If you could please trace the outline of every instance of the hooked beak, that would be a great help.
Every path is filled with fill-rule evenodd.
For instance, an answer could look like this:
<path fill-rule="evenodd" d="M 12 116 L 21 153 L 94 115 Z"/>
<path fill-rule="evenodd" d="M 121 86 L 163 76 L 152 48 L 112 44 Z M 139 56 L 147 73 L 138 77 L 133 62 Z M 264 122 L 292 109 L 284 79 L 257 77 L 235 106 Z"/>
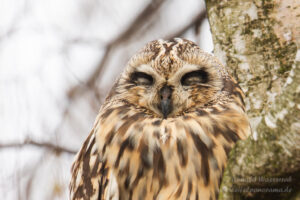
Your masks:
<path fill-rule="evenodd" d="M 165 85 L 160 91 L 160 105 L 159 107 L 165 119 L 166 117 L 167 119 L 168 114 L 170 114 L 172 110 L 172 103 L 171 99 L 172 93 L 172 88 L 169 86 Z"/>

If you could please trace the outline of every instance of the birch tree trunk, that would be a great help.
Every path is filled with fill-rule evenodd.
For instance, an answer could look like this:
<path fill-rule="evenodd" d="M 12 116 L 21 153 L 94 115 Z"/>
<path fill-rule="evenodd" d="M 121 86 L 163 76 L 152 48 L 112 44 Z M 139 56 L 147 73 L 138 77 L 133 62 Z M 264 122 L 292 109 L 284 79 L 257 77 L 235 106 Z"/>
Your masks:
<path fill-rule="evenodd" d="M 247 112 L 251 123 L 253 134 L 248 140 L 238 143 L 231 153 L 221 186 L 219 199 L 300 199 L 300 94 L 300 1 L 294 0 L 206 0 L 207 11 L 214 42 L 214 54 L 228 67 L 230 72 L 238 81 L 246 95 L 246 102 Z"/>

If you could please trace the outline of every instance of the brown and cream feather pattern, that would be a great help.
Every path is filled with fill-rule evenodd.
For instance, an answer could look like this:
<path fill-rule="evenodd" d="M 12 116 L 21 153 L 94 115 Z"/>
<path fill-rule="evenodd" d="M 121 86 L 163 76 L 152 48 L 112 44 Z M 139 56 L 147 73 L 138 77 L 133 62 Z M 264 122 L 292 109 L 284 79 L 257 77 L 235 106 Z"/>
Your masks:
<path fill-rule="evenodd" d="M 72 179 L 70 185 L 71 199 L 119 199 L 123 200 L 132 199 L 195 199 L 204 200 L 217 199 L 221 179 L 229 151 L 238 140 L 247 138 L 251 131 L 244 107 L 244 95 L 237 83 L 228 74 L 223 66 L 219 63 L 215 57 L 202 51 L 192 42 L 182 39 L 175 39 L 170 41 L 157 40 L 149 43 L 131 59 L 102 106 L 95 122 L 94 127 L 80 150 L 72 167 Z"/>

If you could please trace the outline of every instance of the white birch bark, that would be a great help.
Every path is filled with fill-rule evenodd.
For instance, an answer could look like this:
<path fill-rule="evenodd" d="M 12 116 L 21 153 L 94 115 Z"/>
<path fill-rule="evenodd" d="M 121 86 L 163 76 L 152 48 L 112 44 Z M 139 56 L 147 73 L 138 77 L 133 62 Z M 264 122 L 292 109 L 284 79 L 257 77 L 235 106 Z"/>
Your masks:
<path fill-rule="evenodd" d="M 219 199 L 276 199 L 300 199 L 300 193 L 300 116 L 300 1 L 294 0 L 242 0 L 206 0 L 207 11 L 214 42 L 214 54 L 229 68 L 231 73 L 238 81 L 246 95 L 246 107 L 253 131 L 253 135 L 248 140 L 239 143 L 231 153 L 228 165 L 225 171 L 220 193 Z M 275 188 L 288 189 L 279 193 Z"/>

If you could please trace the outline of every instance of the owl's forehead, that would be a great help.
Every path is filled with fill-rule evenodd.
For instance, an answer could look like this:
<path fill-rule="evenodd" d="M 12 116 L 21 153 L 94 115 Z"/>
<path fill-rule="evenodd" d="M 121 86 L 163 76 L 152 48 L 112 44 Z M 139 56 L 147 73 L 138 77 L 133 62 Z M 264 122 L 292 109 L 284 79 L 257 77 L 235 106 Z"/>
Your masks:
<path fill-rule="evenodd" d="M 186 64 L 193 64 L 200 65 L 205 63 L 202 58 L 203 53 L 197 45 L 190 41 L 184 39 L 176 38 L 171 40 L 156 40 L 149 43 L 139 52 L 132 58 L 129 64 L 130 67 L 135 69 L 138 68 L 145 68 L 144 64 L 145 65 L 149 66 L 159 74 L 165 76 L 165 77 L 170 76 L 175 73 L 180 69 Z"/>
<path fill-rule="evenodd" d="M 157 73 L 166 77 L 171 75 L 177 71 L 183 66 L 183 62 L 184 62 L 178 55 L 178 49 L 179 45 L 171 42 L 164 42 L 163 44 L 158 47 L 160 47 L 159 49 L 155 49 L 154 54 L 151 58 L 148 63 L 149 66 L 154 69 Z"/>

